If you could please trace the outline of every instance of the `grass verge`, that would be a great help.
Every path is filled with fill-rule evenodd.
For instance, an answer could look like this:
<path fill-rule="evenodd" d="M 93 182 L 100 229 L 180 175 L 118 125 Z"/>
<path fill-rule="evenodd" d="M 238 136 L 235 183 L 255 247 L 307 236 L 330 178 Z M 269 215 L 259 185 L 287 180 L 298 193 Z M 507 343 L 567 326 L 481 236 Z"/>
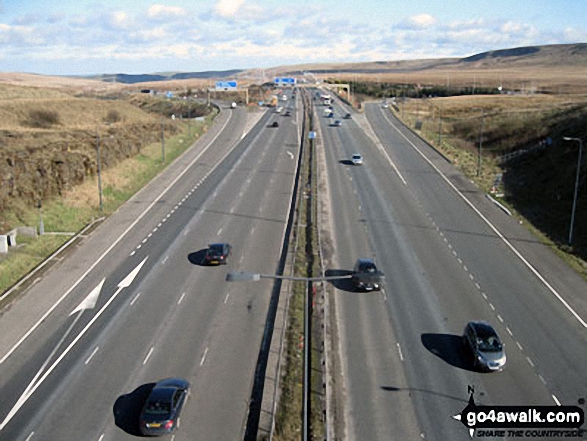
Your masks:
<path fill-rule="evenodd" d="M 217 113 L 213 113 L 200 122 L 173 122 L 181 129 L 179 134 L 165 139 L 165 163 L 162 162 L 162 152 L 161 143 L 153 143 L 144 147 L 139 155 L 122 161 L 118 164 L 102 172 L 103 204 L 103 214 L 99 210 L 99 198 L 97 178 L 89 179 L 84 183 L 73 188 L 62 196 L 45 203 L 42 207 L 42 216 L 46 232 L 76 232 L 98 217 L 112 213 L 156 176 L 192 145 L 194 141 L 207 131 Z M 0 292 L 5 292 L 67 241 L 70 237 L 63 235 L 43 235 L 32 241 L 27 241 L 0 260 Z M 19 207 L 18 214 L 8 214 L 7 217 L 12 225 L 39 225 L 40 210 L 33 207 Z M 3 303 L 11 300 L 6 298 Z M 19 237 L 16 242 L 22 242 Z"/>

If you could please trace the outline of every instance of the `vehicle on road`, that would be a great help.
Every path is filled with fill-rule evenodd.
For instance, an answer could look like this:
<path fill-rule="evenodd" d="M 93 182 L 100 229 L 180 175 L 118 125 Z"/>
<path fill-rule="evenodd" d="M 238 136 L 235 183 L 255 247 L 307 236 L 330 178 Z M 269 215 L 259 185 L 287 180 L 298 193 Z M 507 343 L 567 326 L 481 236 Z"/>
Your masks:
<path fill-rule="evenodd" d="M 362 165 L 363 163 L 363 158 L 360 154 L 356 153 L 352 155 L 351 160 L 354 166 L 355 165 Z"/>
<path fill-rule="evenodd" d="M 237 107 L 237 103 L 236 102 L 232 102 L 230 107 L 232 108 L 230 109 L 235 109 Z"/>
<path fill-rule="evenodd" d="M 143 407 L 140 415 L 139 426 L 142 435 L 151 436 L 164 435 L 174 432 L 179 426 L 179 420 L 182 409 L 189 395 L 190 389 L 189 381 L 179 378 L 169 378 L 157 382 L 151 391 Z"/>
<path fill-rule="evenodd" d="M 344 119 L 352 119 L 352 115 L 349 113 L 347 113 L 344 117 Z"/>
<path fill-rule="evenodd" d="M 214 243 L 209 245 L 209 246 L 204 257 L 205 264 L 227 264 L 227 259 L 231 252 L 231 245 L 227 243 Z"/>
<path fill-rule="evenodd" d="M 271 126 L 271 127 L 275 128 L 279 127 L 279 123 L 276 121 L 274 121 Z"/>
<path fill-rule="evenodd" d="M 284 116 L 288 117 L 291 116 L 291 112 L 288 110 L 287 110 L 284 115 Z"/>
<path fill-rule="evenodd" d="M 378 270 L 373 259 L 361 258 L 356 261 L 353 271 L 351 281 L 355 289 L 358 290 L 367 291 L 380 290 L 381 286 L 380 284 L 381 274 Z"/>
<path fill-rule="evenodd" d="M 471 321 L 466 326 L 462 337 L 464 346 L 470 353 L 475 368 L 490 371 L 499 371 L 504 368 L 506 361 L 506 356 L 503 348 L 504 346 L 492 325 L 484 321 Z"/>
<path fill-rule="evenodd" d="M 335 120 L 332 125 L 332 126 L 336 127 L 340 127 L 342 123 L 341 120 Z"/>

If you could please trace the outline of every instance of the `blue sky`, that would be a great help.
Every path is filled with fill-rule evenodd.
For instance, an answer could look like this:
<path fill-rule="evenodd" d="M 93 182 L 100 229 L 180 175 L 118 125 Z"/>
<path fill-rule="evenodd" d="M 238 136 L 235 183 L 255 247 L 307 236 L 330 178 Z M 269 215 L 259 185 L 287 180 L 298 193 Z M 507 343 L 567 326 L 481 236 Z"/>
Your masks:
<path fill-rule="evenodd" d="M 531 45 L 587 42 L 586 0 L 479 0 L 457 1 L 435 0 L 312 0 L 60 0 L 0 0 L 0 72 L 29 72 L 45 74 L 150 73 L 156 72 L 222 70 L 237 68 L 265 68 L 289 64 L 325 62 L 344 62 L 469 56 L 483 51 Z"/>

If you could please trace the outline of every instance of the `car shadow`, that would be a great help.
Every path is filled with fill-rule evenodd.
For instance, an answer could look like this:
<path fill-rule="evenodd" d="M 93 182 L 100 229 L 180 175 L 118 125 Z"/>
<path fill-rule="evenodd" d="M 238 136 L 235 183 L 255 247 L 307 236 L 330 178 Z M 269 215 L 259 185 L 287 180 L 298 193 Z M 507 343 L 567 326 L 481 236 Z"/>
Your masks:
<path fill-rule="evenodd" d="M 339 160 L 339 163 L 343 165 L 352 166 L 353 164 L 353 162 L 352 161 L 347 159 L 342 159 L 344 160 Z"/>
<path fill-rule="evenodd" d="M 114 418 L 116 426 L 130 435 L 141 436 L 139 425 L 139 421 L 142 409 L 150 393 L 155 385 L 155 383 L 149 383 L 140 386 L 130 393 L 119 396 L 113 407 Z"/>
<path fill-rule="evenodd" d="M 341 279 L 329 280 L 330 283 L 336 288 L 343 291 L 352 292 L 356 291 L 352 283 L 350 278 L 345 279 Z M 325 271 L 325 277 L 345 276 L 352 275 L 353 271 L 337 269 L 330 269 Z"/>
<path fill-rule="evenodd" d="M 421 335 L 422 344 L 425 348 L 448 364 L 461 369 L 471 371 L 476 371 L 472 362 L 462 345 L 462 338 L 460 335 L 448 334 L 439 334 L 425 333 Z"/>
<path fill-rule="evenodd" d="M 189 254 L 188 257 L 189 262 L 193 264 L 194 265 L 203 266 L 207 266 L 204 261 L 205 256 L 207 251 L 207 249 L 202 249 L 195 252 Z"/>

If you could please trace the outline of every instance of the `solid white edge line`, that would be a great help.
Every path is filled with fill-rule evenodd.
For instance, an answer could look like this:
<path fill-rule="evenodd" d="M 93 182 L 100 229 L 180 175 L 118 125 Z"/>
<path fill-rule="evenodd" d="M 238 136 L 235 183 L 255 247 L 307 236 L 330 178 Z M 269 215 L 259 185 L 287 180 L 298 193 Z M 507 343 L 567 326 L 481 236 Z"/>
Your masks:
<path fill-rule="evenodd" d="M 441 177 L 470 207 L 495 233 L 527 267 L 556 297 L 575 318 L 587 329 L 587 323 L 562 297 L 548 282 L 522 255 L 503 235 L 456 187 L 415 145 L 414 143 L 407 138 L 407 136 L 400 131 L 390 119 L 386 115 L 386 118 L 390 124 L 429 164 Z"/>
<path fill-rule="evenodd" d="M 219 131 L 208 144 L 184 169 L 160 194 L 137 218 L 106 250 L 102 255 L 98 257 L 92 265 L 80 277 L 54 304 L 17 342 L 0 360 L 1 365 L 30 335 L 77 286 L 128 233 L 149 211 L 173 186 L 191 168 L 216 140 L 231 119 L 232 113 L 229 113 L 229 117 L 225 123 Z"/>

